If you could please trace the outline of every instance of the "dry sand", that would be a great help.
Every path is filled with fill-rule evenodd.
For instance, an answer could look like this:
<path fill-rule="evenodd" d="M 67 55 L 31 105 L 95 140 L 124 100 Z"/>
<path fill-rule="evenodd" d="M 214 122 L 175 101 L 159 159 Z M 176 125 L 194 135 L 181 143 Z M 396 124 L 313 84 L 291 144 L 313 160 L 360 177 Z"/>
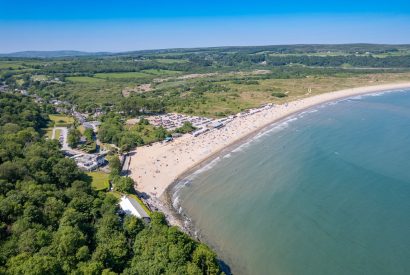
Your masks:
<path fill-rule="evenodd" d="M 150 146 L 139 147 L 136 152 L 132 157 L 130 167 L 131 177 L 137 182 L 137 190 L 147 194 L 153 199 L 158 202 L 168 187 L 180 176 L 185 172 L 213 156 L 225 148 L 260 130 L 265 127 L 288 116 L 301 111 L 312 106 L 339 99 L 352 96 L 389 90 L 408 88 L 410 87 L 410 82 L 362 87 L 331 92 L 298 100 L 281 105 L 276 105 L 272 108 L 261 112 L 243 117 L 238 117 L 221 129 L 214 129 L 197 137 L 187 134 L 169 143 L 157 143 Z"/>

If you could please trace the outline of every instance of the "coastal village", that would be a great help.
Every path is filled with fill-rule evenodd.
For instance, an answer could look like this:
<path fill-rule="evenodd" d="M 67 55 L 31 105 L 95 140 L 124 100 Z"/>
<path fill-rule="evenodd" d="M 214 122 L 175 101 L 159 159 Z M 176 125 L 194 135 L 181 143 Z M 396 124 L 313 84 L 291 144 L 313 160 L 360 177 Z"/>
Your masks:
<path fill-rule="evenodd" d="M 289 274 L 410 275 L 410 0 L 388 1 L 303 1 L 289 2 L 267 1 L 104 1 L 3 1 L 1 7 L 0 42 L 0 275 L 142 275 L 206 275 Z"/>
<path fill-rule="evenodd" d="M 214 131 L 220 131 L 230 123 L 272 108 L 274 104 L 266 104 L 258 108 L 250 109 L 224 118 L 216 119 L 174 113 L 156 114 L 148 116 L 143 116 L 128 120 L 134 124 L 142 119 L 146 119 L 150 124 L 156 127 L 162 127 L 168 131 L 173 131 L 188 122 L 193 126 L 193 131 L 186 134 L 181 134 L 175 133 L 171 136 L 166 138 L 162 141 L 144 146 L 131 152 L 120 152 L 116 146 L 112 144 L 102 144 L 98 138 L 98 132 L 101 122 L 97 119 L 105 113 L 99 109 L 92 113 L 83 113 L 75 110 L 75 106 L 71 106 L 70 102 L 54 99 L 48 101 L 35 94 L 30 94 L 25 90 L 14 90 L 13 93 L 19 93 L 24 96 L 28 96 L 33 97 L 36 102 L 47 103 L 53 106 L 58 114 L 52 116 L 53 124 L 49 138 L 58 140 L 62 150 L 66 157 L 73 159 L 79 168 L 85 172 L 90 173 L 104 173 L 108 176 L 109 170 L 107 156 L 111 151 L 105 148 L 114 148 L 119 155 L 122 169 L 121 176 L 130 176 L 136 184 L 137 198 L 124 194 L 120 196 L 120 206 L 123 211 L 149 221 L 149 212 L 152 210 L 160 210 L 164 212 L 171 223 L 175 224 L 176 221 L 169 212 L 167 208 L 159 198 L 164 189 L 155 187 L 148 192 L 141 183 L 144 183 L 142 175 L 135 173 L 134 157 L 140 155 L 140 150 L 144 151 L 159 146 L 164 146 L 178 144 L 183 140 L 191 140 L 193 145 L 199 136 L 203 135 L 218 134 Z M 95 152 L 90 153 L 80 149 L 71 147 L 68 140 L 69 132 L 74 129 L 74 121 L 78 128 L 89 129 L 94 133 L 95 144 L 97 144 Z M 5 92 L 11 92 L 7 89 L 7 85 L 0 85 L 0 91 Z M 155 173 L 160 175 L 161 171 L 161 167 L 157 167 Z M 114 191 L 111 182 L 107 191 Z M 85 142 L 84 136 L 82 136 L 80 142 Z"/>
<path fill-rule="evenodd" d="M 107 180 L 109 171 L 107 157 L 114 150 L 119 157 L 121 165 L 121 176 L 131 178 L 135 184 L 136 194 L 119 194 L 120 206 L 124 212 L 149 220 L 150 211 L 160 211 L 165 214 L 169 223 L 185 228 L 176 218 L 169 205 L 174 203 L 167 192 L 178 179 L 187 171 L 208 160 L 233 144 L 249 138 L 271 124 L 298 112 L 321 103 L 349 96 L 353 96 L 385 89 L 384 84 L 373 87 L 348 89 L 300 99 L 285 104 L 277 105 L 272 103 L 264 104 L 257 108 L 248 109 L 233 115 L 217 119 L 173 113 L 155 114 L 129 119 L 126 123 L 136 124 L 144 118 L 151 125 L 173 131 L 187 123 L 193 126 L 191 133 L 181 134 L 175 132 L 161 141 L 140 146 L 129 152 L 122 152 L 114 144 L 104 144 L 99 141 L 97 134 L 101 123 L 97 118 L 104 113 L 99 109 L 93 114 L 77 112 L 74 107 L 66 108 L 71 105 L 66 101 L 53 100 L 49 102 L 58 110 L 65 113 L 62 115 L 71 118 L 70 122 L 56 120 L 50 138 L 59 140 L 62 150 L 66 156 L 74 160 L 80 169 L 89 173 L 106 174 Z M 89 153 L 77 148 L 71 148 L 68 144 L 68 134 L 73 125 L 74 120 L 82 129 L 90 129 L 94 134 L 95 143 L 97 144 L 95 152 Z M 36 101 L 46 101 L 36 95 L 30 95 L 25 91 L 14 91 L 26 96 L 33 96 Z M 405 84 L 389 85 L 397 90 Z M 109 183 L 107 191 L 113 192 L 113 185 Z M 0 88 L 4 93 L 7 89 L 2 85 Z"/>

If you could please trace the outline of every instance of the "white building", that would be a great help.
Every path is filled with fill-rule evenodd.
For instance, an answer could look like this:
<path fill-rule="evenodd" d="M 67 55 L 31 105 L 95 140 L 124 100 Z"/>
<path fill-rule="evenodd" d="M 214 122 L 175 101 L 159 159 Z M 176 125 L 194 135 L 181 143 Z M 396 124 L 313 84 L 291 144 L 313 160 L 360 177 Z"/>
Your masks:
<path fill-rule="evenodd" d="M 149 216 L 139 204 L 139 203 L 132 198 L 127 196 L 122 196 L 119 204 L 122 210 L 127 214 L 133 215 L 137 217 L 138 218 L 144 219 L 148 219 L 150 218 Z"/>

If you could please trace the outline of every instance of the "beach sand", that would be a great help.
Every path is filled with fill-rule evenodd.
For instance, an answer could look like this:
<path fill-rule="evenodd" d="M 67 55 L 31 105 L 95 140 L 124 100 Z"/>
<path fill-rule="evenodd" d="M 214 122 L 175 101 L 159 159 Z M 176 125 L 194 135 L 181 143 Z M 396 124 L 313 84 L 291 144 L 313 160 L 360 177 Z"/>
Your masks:
<path fill-rule="evenodd" d="M 151 205 L 156 205 L 159 210 L 165 211 L 166 196 L 164 194 L 168 187 L 183 174 L 215 155 L 226 147 L 231 146 L 247 137 L 276 122 L 283 119 L 288 116 L 302 111 L 305 109 L 327 102 L 353 96 L 390 90 L 410 88 L 410 82 L 361 87 L 336 91 L 305 98 L 280 105 L 276 105 L 269 109 L 250 115 L 243 117 L 237 117 L 221 129 L 213 129 L 197 137 L 187 134 L 168 143 L 156 143 L 150 146 L 138 147 L 131 158 L 130 169 L 130 176 L 134 179 L 137 184 L 137 189 L 140 193 L 144 193 L 151 197 Z"/>

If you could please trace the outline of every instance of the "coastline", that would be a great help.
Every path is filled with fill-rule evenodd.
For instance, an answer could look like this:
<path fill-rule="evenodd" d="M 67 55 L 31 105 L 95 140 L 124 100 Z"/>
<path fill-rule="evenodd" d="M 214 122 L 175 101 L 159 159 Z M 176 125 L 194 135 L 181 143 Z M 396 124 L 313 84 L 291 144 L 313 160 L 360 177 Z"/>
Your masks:
<path fill-rule="evenodd" d="M 131 163 L 131 176 L 137 183 L 137 191 L 145 195 L 147 203 L 153 208 L 164 212 L 170 224 L 178 226 L 192 235 L 192 231 L 183 224 L 184 219 L 173 206 L 172 195 L 174 187 L 182 180 L 219 157 L 223 153 L 239 146 L 272 125 L 315 106 L 356 96 L 382 92 L 386 92 L 403 89 L 410 88 L 410 82 L 398 83 L 370 86 L 347 89 L 325 93 L 297 100 L 281 105 L 276 105 L 272 108 L 263 110 L 257 113 L 238 118 L 221 129 L 214 129 L 198 137 L 193 137 L 187 134 L 171 143 L 156 144 L 139 148 L 132 158 Z"/>

